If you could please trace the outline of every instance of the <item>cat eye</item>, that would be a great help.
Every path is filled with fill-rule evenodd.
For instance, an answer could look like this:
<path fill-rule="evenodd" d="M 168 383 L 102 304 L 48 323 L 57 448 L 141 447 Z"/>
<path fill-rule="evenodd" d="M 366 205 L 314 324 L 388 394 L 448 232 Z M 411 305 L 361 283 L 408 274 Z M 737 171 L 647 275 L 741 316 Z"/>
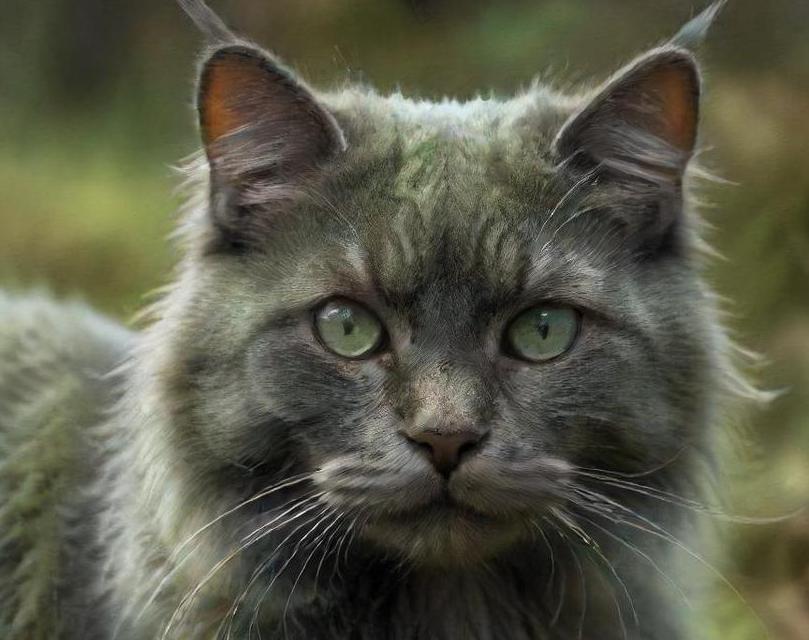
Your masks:
<path fill-rule="evenodd" d="M 542 362 L 550 360 L 569 350 L 578 335 L 580 323 L 580 314 L 570 307 L 546 305 L 540 305 L 521 312 L 508 326 L 504 339 L 507 352 L 519 358 L 533 362 Z"/>
<path fill-rule="evenodd" d="M 326 303 L 317 310 L 314 322 L 316 332 L 320 341 L 327 349 L 344 358 L 357 359 L 369 356 L 380 348 L 384 335 L 382 324 L 372 312 L 360 304 L 342 299 L 335 299 Z"/>

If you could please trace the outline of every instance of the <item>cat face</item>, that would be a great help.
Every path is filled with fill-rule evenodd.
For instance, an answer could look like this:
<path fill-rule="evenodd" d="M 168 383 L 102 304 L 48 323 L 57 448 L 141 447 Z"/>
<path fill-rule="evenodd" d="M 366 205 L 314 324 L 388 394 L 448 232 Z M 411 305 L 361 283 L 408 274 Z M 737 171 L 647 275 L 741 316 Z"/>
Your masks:
<path fill-rule="evenodd" d="M 236 491 L 235 468 L 258 468 L 308 473 L 319 500 L 357 521 L 365 538 L 419 563 L 468 564 L 496 554 L 533 536 L 545 516 L 563 513 L 582 467 L 638 473 L 670 460 L 704 423 L 709 329 L 699 310 L 705 301 L 689 259 L 690 232 L 681 204 L 681 179 L 695 140 L 697 77 L 690 55 L 676 49 L 657 50 L 636 61 L 587 100 L 531 92 L 508 101 L 428 104 L 351 89 L 319 98 L 261 52 L 238 47 L 215 51 L 202 70 L 200 113 L 210 178 L 210 203 L 190 219 L 192 241 L 170 338 L 181 366 L 171 370 L 172 405 L 193 454 L 225 486 Z"/>

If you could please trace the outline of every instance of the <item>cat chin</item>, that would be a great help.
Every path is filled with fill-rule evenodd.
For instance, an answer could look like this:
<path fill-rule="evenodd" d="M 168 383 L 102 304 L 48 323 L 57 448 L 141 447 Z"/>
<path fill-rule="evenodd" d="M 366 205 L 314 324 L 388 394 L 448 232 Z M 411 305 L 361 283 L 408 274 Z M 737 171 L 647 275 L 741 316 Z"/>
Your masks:
<path fill-rule="evenodd" d="M 509 550 L 528 535 L 528 527 L 518 520 L 494 518 L 471 511 L 457 508 L 440 506 L 409 513 L 390 515 L 370 519 L 365 525 L 361 535 L 386 552 L 399 555 L 407 562 L 414 565 L 440 567 L 467 567 L 479 564 Z"/>

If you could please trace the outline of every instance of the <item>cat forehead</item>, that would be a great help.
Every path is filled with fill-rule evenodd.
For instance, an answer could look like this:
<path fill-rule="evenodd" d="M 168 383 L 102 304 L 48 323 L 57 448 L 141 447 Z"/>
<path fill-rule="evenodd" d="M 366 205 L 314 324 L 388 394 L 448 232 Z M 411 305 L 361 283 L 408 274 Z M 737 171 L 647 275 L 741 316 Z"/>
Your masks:
<path fill-rule="evenodd" d="M 325 283 L 338 274 L 338 288 L 350 282 L 348 290 L 380 297 L 387 305 L 422 316 L 448 317 L 446 313 L 472 318 L 498 310 L 522 305 L 524 301 L 553 299 L 586 303 L 595 308 L 608 308 L 608 294 L 604 286 L 607 273 L 602 255 L 566 241 L 553 242 L 553 234 L 542 233 L 544 218 L 540 216 L 527 222 L 495 210 L 470 212 L 465 223 L 459 216 L 445 223 L 426 221 L 414 207 L 399 210 L 383 224 L 368 227 L 352 241 L 338 243 L 332 254 L 333 258 L 322 272 Z"/>
<path fill-rule="evenodd" d="M 330 108 L 345 131 L 349 149 L 338 159 L 339 173 L 360 175 L 373 183 L 375 193 L 385 191 L 390 197 L 406 199 L 425 212 L 440 208 L 441 203 L 453 198 L 463 201 L 476 191 L 470 204 L 481 205 L 508 194 L 522 199 L 519 189 L 527 185 L 530 198 L 553 180 L 556 170 L 552 146 L 559 129 L 575 109 L 579 101 L 536 85 L 529 91 L 507 100 L 480 97 L 466 101 L 447 99 L 438 102 L 411 99 L 398 94 L 383 96 L 370 91 L 352 89 L 327 96 Z M 347 180 L 348 190 L 361 186 L 357 180 Z"/>
<path fill-rule="evenodd" d="M 456 294 L 467 287 L 477 298 L 502 299 L 521 289 L 534 261 L 543 219 L 568 187 L 556 181 L 550 146 L 555 134 L 574 107 L 572 100 L 538 89 L 508 100 L 478 98 L 464 102 L 453 100 L 434 102 L 350 91 L 331 98 L 337 118 L 347 128 L 348 151 L 343 166 L 344 181 L 338 181 L 331 201 L 360 233 L 360 246 L 354 256 L 363 255 L 375 283 L 392 299 L 413 301 L 413 291 L 429 292 L 434 283 L 450 284 Z"/>
<path fill-rule="evenodd" d="M 335 93 L 321 94 L 320 99 L 326 104 L 348 131 L 349 144 L 364 146 L 398 134 L 404 136 L 442 136 L 448 140 L 457 139 L 482 142 L 493 139 L 512 136 L 515 143 L 522 137 L 535 139 L 540 136 L 548 144 L 563 123 L 582 103 L 581 97 L 562 94 L 542 85 L 534 84 L 528 89 L 512 97 L 480 96 L 465 100 L 446 98 L 437 101 L 412 98 L 399 93 L 385 95 L 379 94 L 370 89 L 351 87 Z"/>
<path fill-rule="evenodd" d="M 370 282 L 399 306 L 412 306 L 422 300 L 435 305 L 435 295 L 456 301 L 467 300 L 487 306 L 497 306 L 520 292 L 538 273 L 547 274 L 548 268 L 537 269 L 538 260 L 570 253 L 559 246 L 541 246 L 549 236 L 542 226 L 561 193 L 551 182 L 538 179 L 534 171 L 527 172 L 533 182 L 514 185 L 507 177 L 491 175 L 497 172 L 467 149 L 448 148 L 428 136 L 414 145 L 389 181 L 371 186 L 368 199 L 353 199 L 354 239 L 347 241 L 349 261 Z"/>

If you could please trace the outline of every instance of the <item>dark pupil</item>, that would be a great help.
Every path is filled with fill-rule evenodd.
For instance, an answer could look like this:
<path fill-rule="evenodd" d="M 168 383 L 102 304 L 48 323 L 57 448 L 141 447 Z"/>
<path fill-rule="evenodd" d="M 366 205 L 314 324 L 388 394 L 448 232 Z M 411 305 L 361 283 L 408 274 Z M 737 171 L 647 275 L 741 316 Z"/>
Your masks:
<path fill-rule="evenodd" d="M 341 322 L 344 334 L 344 336 L 348 336 L 353 333 L 355 327 L 355 323 L 351 312 L 347 311 L 342 314 Z"/>
<path fill-rule="evenodd" d="M 536 329 L 541 336 L 543 340 L 547 338 L 549 331 L 549 326 L 544 317 L 540 317 L 537 322 Z"/>

